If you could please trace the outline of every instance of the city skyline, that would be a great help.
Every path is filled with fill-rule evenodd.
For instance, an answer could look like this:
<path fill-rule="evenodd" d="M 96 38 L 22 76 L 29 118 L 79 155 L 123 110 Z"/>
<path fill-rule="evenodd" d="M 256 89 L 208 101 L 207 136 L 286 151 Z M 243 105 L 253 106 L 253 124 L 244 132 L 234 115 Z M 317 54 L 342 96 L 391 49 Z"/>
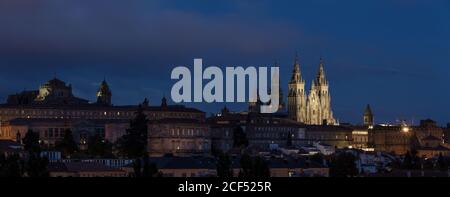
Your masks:
<path fill-rule="evenodd" d="M 0 20 L 5 26 L 0 33 L 0 69 L 0 98 L 3 103 L 8 95 L 27 89 L 35 89 L 43 82 L 55 76 L 72 84 L 76 95 L 94 101 L 96 88 L 105 77 L 113 92 L 113 103 L 117 105 L 139 103 L 147 96 L 152 104 L 159 104 L 162 96 L 168 97 L 171 85 L 170 72 L 175 66 L 191 64 L 193 58 L 202 57 L 208 66 L 268 66 L 277 61 L 280 66 L 282 89 L 286 96 L 288 82 L 294 60 L 295 51 L 299 51 L 303 74 L 308 88 L 316 72 L 320 56 L 324 57 L 335 116 L 342 122 L 362 123 L 362 115 L 367 104 L 371 105 L 377 122 L 393 122 L 397 119 L 419 120 L 428 118 L 435 119 L 442 125 L 449 121 L 450 113 L 446 108 L 450 95 L 447 87 L 450 81 L 447 58 L 450 52 L 450 40 L 446 35 L 450 32 L 448 2 L 440 0 L 429 5 L 419 1 L 349 2 L 322 1 L 312 3 L 298 2 L 288 4 L 265 1 L 251 4 L 245 1 L 212 3 L 201 1 L 187 3 L 180 1 L 170 1 L 135 2 L 127 5 L 114 1 L 106 5 L 98 0 L 90 3 L 70 2 L 62 3 L 43 1 L 30 4 L 6 1 L 0 8 Z M 225 104 L 188 104 L 209 113 L 218 112 Z M 233 111 L 246 110 L 247 104 L 226 104 Z"/>

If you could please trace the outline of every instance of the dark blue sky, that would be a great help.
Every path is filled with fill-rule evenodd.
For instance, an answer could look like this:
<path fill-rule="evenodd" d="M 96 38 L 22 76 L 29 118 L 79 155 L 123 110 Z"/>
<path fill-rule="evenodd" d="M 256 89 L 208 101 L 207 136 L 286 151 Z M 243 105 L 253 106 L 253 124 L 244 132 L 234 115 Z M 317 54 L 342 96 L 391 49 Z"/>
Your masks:
<path fill-rule="evenodd" d="M 182 1 L 141 1 L 91 0 L 87 1 L 33 0 L 5 0 L 0 2 L 0 99 L 5 100 L 7 95 L 26 89 L 35 89 L 42 83 L 56 75 L 60 78 L 72 84 L 76 95 L 93 100 L 99 83 L 105 76 L 113 91 L 113 103 L 118 104 L 134 104 L 148 97 L 153 104 L 159 104 L 162 95 L 169 95 L 172 84 L 170 73 L 173 67 L 181 65 L 192 65 L 194 57 L 203 57 L 205 66 L 217 65 L 226 66 L 267 66 L 277 59 L 281 67 L 283 89 L 285 93 L 292 66 L 294 53 L 297 49 L 300 54 L 303 74 L 308 88 L 316 72 L 320 56 L 325 57 L 327 77 L 330 81 L 333 107 L 337 118 L 342 122 L 360 123 L 362 113 L 367 103 L 371 104 L 378 122 L 393 122 L 397 119 L 417 120 L 430 117 L 442 124 L 450 121 L 449 101 L 450 95 L 450 2 L 446 0 L 423 1 L 415 0 L 358 0 L 270 1 L 266 0 L 254 1 L 237 0 L 219 1 L 198 0 Z M 223 104 L 192 105 L 208 112 L 217 112 Z M 227 105 L 233 110 L 244 110 L 244 104 Z"/>

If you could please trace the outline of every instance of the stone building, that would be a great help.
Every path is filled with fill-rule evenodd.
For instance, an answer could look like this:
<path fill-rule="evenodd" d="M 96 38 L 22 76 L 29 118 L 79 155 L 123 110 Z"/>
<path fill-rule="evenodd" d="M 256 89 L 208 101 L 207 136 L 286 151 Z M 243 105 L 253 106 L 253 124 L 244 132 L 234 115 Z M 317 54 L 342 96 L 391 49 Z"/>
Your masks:
<path fill-rule="evenodd" d="M 341 148 L 347 148 L 353 144 L 353 129 L 348 127 L 343 126 L 325 125 L 306 125 L 306 134 L 305 139 L 306 143 L 311 145 L 316 142 L 320 142 L 320 143 L 334 147 Z"/>
<path fill-rule="evenodd" d="M 306 97 L 305 82 L 302 77 L 298 57 L 296 57 L 292 76 L 288 86 L 289 87 L 288 102 L 288 114 L 289 118 L 298 122 L 310 125 L 334 125 L 338 122 L 334 119 L 331 107 L 331 97 L 329 91 L 329 84 L 326 78 L 324 68 L 324 62 L 322 58 L 320 59 L 319 68 L 316 78 L 312 83 L 308 94 Z"/>
<path fill-rule="evenodd" d="M 43 144 L 50 147 L 63 137 L 63 134 L 66 129 L 70 129 L 79 144 L 83 144 L 88 136 L 95 134 L 100 134 L 104 137 L 113 141 L 124 134 L 123 129 L 111 128 L 115 125 L 123 124 L 128 125 L 130 119 L 134 118 L 139 105 L 132 105 L 116 106 L 111 103 L 112 99 L 112 92 L 105 80 L 102 81 L 97 92 L 97 101 L 93 102 L 77 97 L 72 93 L 72 86 L 56 78 L 55 78 L 40 86 L 39 90 L 27 91 L 9 96 L 6 103 L 0 105 L 0 139 L 19 141 L 23 138 L 28 130 L 38 132 Z M 178 119 L 193 119 L 201 122 L 205 122 L 205 113 L 196 109 L 186 107 L 179 105 L 168 105 L 167 101 L 164 97 L 161 105 L 151 106 L 147 98 L 142 104 L 143 110 L 149 120 L 155 120 L 171 118 Z M 117 133 L 106 133 L 109 124 L 109 131 L 113 130 Z"/>
<path fill-rule="evenodd" d="M 277 114 L 244 113 L 235 113 L 231 112 L 226 108 L 224 108 L 221 113 L 209 118 L 207 120 L 211 128 L 211 134 L 212 146 L 215 148 L 226 152 L 233 148 L 233 139 L 234 131 L 239 128 L 245 133 L 249 143 L 250 148 L 264 151 L 268 150 L 272 147 L 286 147 L 289 137 L 287 136 L 291 136 L 292 146 L 301 145 L 305 136 L 304 125 L 292 120 L 282 117 L 277 116 Z"/>
<path fill-rule="evenodd" d="M 150 156 L 162 156 L 169 153 L 176 156 L 206 155 L 210 153 L 211 147 L 211 135 L 209 126 L 202 121 L 191 119 L 172 119 L 168 118 L 153 121 L 148 124 L 148 149 Z"/>
<path fill-rule="evenodd" d="M 369 139 L 368 135 L 370 127 L 368 126 L 349 126 L 350 129 L 352 129 L 352 141 L 353 141 L 351 145 L 352 148 L 367 150 L 368 150 L 368 143 Z"/>
<path fill-rule="evenodd" d="M 107 123 L 111 121 L 118 121 L 116 120 L 96 120 L 74 119 L 29 119 L 17 118 L 19 119 L 14 119 L 5 123 L 1 125 L 2 134 L 0 137 L 7 139 L 8 138 L 20 142 L 23 138 L 28 130 L 31 130 L 39 134 L 39 138 L 43 147 L 47 147 L 49 148 L 54 147 L 58 141 L 62 140 L 66 131 L 69 130 L 71 131 L 75 141 L 81 146 L 86 144 L 89 136 L 96 135 L 104 136 L 105 131 L 104 126 Z"/>
<path fill-rule="evenodd" d="M 437 126 L 436 122 L 429 120 L 422 120 L 419 126 L 409 126 L 404 124 L 397 126 L 382 126 L 378 125 L 369 130 L 369 145 L 374 148 L 375 151 L 391 152 L 400 155 L 406 154 L 409 151 L 414 150 L 418 151 L 418 155 L 428 157 L 436 156 L 440 153 L 448 156 L 450 149 L 447 149 L 448 145 L 444 143 L 443 136 L 443 128 Z"/>

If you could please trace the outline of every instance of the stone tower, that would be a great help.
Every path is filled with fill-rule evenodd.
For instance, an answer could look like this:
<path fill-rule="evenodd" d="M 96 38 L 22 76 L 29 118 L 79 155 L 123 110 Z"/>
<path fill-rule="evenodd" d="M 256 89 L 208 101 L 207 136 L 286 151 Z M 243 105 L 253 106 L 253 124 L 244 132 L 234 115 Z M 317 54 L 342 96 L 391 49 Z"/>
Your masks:
<path fill-rule="evenodd" d="M 97 92 L 97 104 L 105 105 L 109 105 L 113 104 L 111 102 L 112 93 L 106 81 L 107 80 L 103 80 L 98 91 Z"/>
<path fill-rule="evenodd" d="M 307 106 L 306 101 L 305 86 L 305 82 L 302 77 L 299 62 L 298 55 L 296 55 L 294 63 L 293 73 L 291 79 L 288 84 L 288 116 L 289 118 L 298 122 L 305 123 L 307 119 L 306 120 L 307 113 L 306 115 Z"/>
<path fill-rule="evenodd" d="M 316 86 L 313 80 L 307 99 L 307 106 L 306 108 L 307 114 L 305 123 L 307 124 L 316 125 L 322 124 L 320 115 L 321 113 L 320 101 Z"/>
<path fill-rule="evenodd" d="M 371 109 L 370 105 L 367 105 L 366 109 L 365 110 L 363 118 L 364 120 L 364 126 L 373 126 L 374 124 L 374 116 Z"/>
<path fill-rule="evenodd" d="M 331 97 L 329 91 L 329 85 L 325 75 L 324 66 L 324 62 L 321 57 L 319 65 L 319 69 L 316 78 L 312 83 L 310 91 L 307 102 L 307 119 L 306 124 L 319 125 L 323 124 L 326 125 L 332 125 L 336 124 L 336 120 L 334 119 L 333 114 L 331 107 Z"/>

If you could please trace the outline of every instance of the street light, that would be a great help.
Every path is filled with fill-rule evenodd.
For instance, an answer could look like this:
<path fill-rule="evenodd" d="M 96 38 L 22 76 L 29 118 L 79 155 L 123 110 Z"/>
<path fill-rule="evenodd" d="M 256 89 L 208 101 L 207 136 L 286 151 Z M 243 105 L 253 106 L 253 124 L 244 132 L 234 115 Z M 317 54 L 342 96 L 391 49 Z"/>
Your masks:
<path fill-rule="evenodd" d="M 406 126 L 405 126 L 403 127 L 402 128 L 402 132 L 407 133 L 410 131 L 410 128 Z"/>

